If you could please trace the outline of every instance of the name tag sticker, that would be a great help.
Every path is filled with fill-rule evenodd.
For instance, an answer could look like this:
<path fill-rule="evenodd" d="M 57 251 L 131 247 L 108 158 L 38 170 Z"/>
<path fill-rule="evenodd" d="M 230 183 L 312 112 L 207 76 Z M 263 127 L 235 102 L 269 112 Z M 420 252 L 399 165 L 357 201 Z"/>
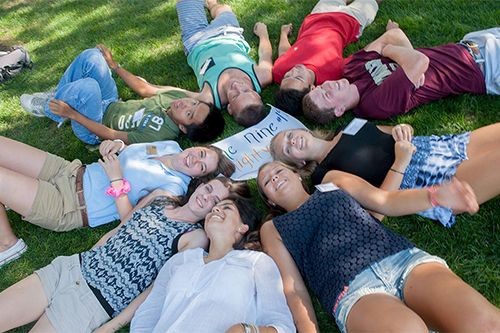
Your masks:
<path fill-rule="evenodd" d="M 142 108 L 140 109 L 134 113 L 132 121 L 134 123 L 140 122 L 140 121 L 143 117 L 145 110 L 145 108 Z"/>
<path fill-rule="evenodd" d="M 157 147 L 154 145 L 147 145 L 146 147 L 146 151 L 147 155 L 156 155 L 158 154 Z"/>
<path fill-rule="evenodd" d="M 351 135 L 356 135 L 361 128 L 367 123 L 367 120 L 358 118 L 354 118 L 343 131 L 342 133 L 344 134 Z"/>
<path fill-rule="evenodd" d="M 331 183 L 321 184 L 315 185 L 315 188 L 318 190 L 323 193 L 326 192 L 334 191 L 339 189 L 339 187 L 334 184 L 330 182 Z"/>

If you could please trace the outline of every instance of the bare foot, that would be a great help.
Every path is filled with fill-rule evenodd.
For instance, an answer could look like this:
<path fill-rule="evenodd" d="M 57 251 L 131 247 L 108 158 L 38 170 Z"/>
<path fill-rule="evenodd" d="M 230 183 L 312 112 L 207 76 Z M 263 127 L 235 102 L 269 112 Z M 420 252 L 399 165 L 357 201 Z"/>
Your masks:
<path fill-rule="evenodd" d="M 387 24 L 386 27 L 386 31 L 390 30 L 391 29 L 395 29 L 399 28 L 399 24 L 398 23 L 393 21 L 389 19 Z"/>
<path fill-rule="evenodd" d="M 281 31 L 282 35 L 284 33 L 288 36 L 290 36 L 293 30 L 293 27 L 291 23 L 287 24 L 285 24 L 281 26 Z"/>

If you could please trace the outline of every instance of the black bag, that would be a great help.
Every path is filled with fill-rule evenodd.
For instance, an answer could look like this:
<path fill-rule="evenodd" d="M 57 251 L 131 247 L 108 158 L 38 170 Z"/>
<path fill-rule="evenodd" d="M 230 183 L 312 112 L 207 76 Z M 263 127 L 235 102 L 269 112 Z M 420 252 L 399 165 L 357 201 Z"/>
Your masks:
<path fill-rule="evenodd" d="M 15 46 L 7 48 L 0 47 L 0 83 L 2 83 L 14 76 L 18 74 L 25 68 L 30 68 L 31 70 L 32 65 L 32 61 L 31 61 L 27 51 L 23 47 L 19 46 Z"/>

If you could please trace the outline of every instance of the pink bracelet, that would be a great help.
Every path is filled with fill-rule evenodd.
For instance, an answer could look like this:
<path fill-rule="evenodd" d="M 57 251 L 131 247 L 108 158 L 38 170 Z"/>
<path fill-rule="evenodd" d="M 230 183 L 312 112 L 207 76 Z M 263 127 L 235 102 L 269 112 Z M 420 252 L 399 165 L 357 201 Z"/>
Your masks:
<path fill-rule="evenodd" d="M 436 186 L 432 186 L 427 188 L 429 200 L 433 208 L 434 207 L 440 206 L 440 205 L 436 199 L 435 196 L 437 191 L 437 187 Z"/>
<path fill-rule="evenodd" d="M 110 185 L 106 190 L 105 192 L 106 194 L 115 198 L 118 198 L 125 194 L 129 193 L 131 189 L 130 183 L 125 179 L 122 179 L 122 183 L 120 187 L 114 187 Z"/>

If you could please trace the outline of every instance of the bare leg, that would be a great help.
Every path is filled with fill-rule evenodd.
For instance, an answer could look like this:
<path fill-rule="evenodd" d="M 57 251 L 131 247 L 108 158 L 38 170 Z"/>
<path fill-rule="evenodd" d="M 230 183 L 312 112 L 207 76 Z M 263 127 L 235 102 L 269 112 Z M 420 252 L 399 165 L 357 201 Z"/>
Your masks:
<path fill-rule="evenodd" d="M 461 163 L 457 170 L 456 176 L 460 179 L 468 182 L 472 187 L 477 197 L 477 200 L 480 204 L 500 194 L 500 172 L 498 172 L 498 165 L 500 165 L 500 123 L 491 125 L 480 128 L 471 133 L 470 141 L 467 148 L 468 160 Z"/>
<path fill-rule="evenodd" d="M 0 136 L 0 166 L 17 172 L 18 173 L 34 178 L 38 177 L 47 157 L 47 153 L 39 149 L 30 146 L 23 143 Z M 1 191 L 5 191 L 5 189 L 0 187 Z"/>
<path fill-rule="evenodd" d="M 215 18 L 223 12 L 230 11 L 232 11 L 231 7 L 228 5 L 223 4 L 219 4 L 217 0 L 205 0 L 205 4 L 210 13 L 210 14 L 213 19 Z"/>
<path fill-rule="evenodd" d="M 56 333 L 55 329 L 50 322 L 46 314 L 43 314 L 34 326 L 30 331 L 30 333 L 52 333 L 52 332 Z"/>
<path fill-rule="evenodd" d="M 447 268 L 440 264 L 434 263 L 428 263 L 417 266 L 409 275 L 404 289 L 405 303 L 422 318 L 430 328 L 445 332 L 500 332 L 500 311 L 478 292 L 467 284 Z"/>
<path fill-rule="evenodd" d="M 400 300 L 398 298 L 385 294 L 372 294 L 362 297 L 352 308 L 347 319 L 347 331 L 350 332 L 409 332 L 407 333 L 416 332 L 427 333 L 428 329 L 423 320 Z"/>
<path fill-rule="evenodd" d="M 43 289 L 41 282 L 37 275 L 33 274 L 3 291 L 0 295 L 0 326 L 0 333 L 29 323 L 41 317 L 45 309 L 48 305 L 48 301 Z"/>
<path fill-rule="evenodd" d="M 10 225 L 5 209 L 4 205 L 0 204 L 0 253 L 15 245 L 17 238 L 13 232 Z"/>
<path fill-rule="evenodd" d="M 17 240 L 16 236 L 13 233 L 6 215 L 4 205 L 6 205 L 21 215 L 26 216 L 30 214 L 38 188 L 38 182 L 36 179 L 2 167 L 0 167 L 0 251 L 3 251 L 14 245 Z"/>

